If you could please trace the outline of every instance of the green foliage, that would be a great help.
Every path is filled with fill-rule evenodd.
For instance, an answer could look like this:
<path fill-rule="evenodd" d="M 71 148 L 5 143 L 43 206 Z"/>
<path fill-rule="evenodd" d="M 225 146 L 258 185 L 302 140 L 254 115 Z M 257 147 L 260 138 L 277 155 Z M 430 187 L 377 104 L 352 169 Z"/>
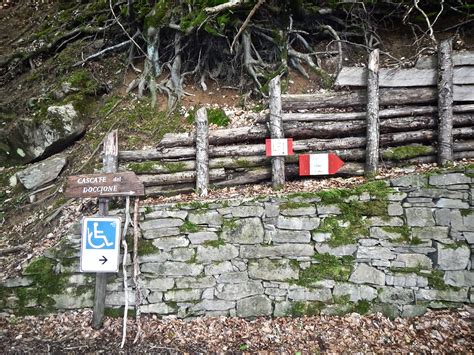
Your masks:
<path fill-rule="evenodd" d="M 325 308 L 325 304 L 319 301 L 299 301 L 292 303 L 291 307 L 289 311 L 289 315 L 297 317 L 304 316 L 312 316 L 319 315 L 321 311 L 321 310 Z"/>
<path fill-rule="evenodd" d="M 198 225 L 189 221 L 185 221 L 184 224 L 179 227 L 180 234 L 181 233 L 195 233 L 200 231 L 201 229 Z"/>
<path fill-rule="evenodd" d="M 300 202 L 292 201 L 287 201 L 281 204 L 280 205 L 280 210 L 285 210 L 296 209 L 301 208 L 312 207 L 313 205 L 309 203 Z"/>
<path fill-rule="evenodd" d="M 301 286 L 310 287 L 316 281 L 324 279 L 329 279 L 337 281 L 347 281 L 352 271 L 352 269 L 354 258 L 350 256 L 337 257 L 326 253 L 322 254 L 315 254 L 314 259 L 319 263 L 313 264 L 309 267 L 300 271 L 299 279 L 295 283 Z"/>
<path fill-rule="evenodd" d="M 448 244 L 444 244 L 443 247 L 443 249 L 452 249 L 454 250 L 460 248 L 467 245 L 466 244 L 464 241 L 456 241 L 456 242 Z"/>
<path fill-rule="evenodd" d="M 406 146 L 402 146 L 389 149 L 383 153 L 383 157 L 386 159 L 400 161 L 398 160 L 403 160 L 413 158 L 418 156 L 427 155 L 433 151 L 432 147 L 420 145 L 408 145 Z"/>
<path fill-rule="evenodd" d="M 132 163 L 128 164 L 128 169 L 138 174 L 143 173 L 152 173 L 156 165 L 156 163 L 149 161 L 145 161 L 147 162 L 142 162 Z"/>
<path fill-rule="evenodd" d="M 124 307 L 117 307 L 119 308 L 112 307 L 108 307 L 104 309 L 104 315 L 108 317 L 115 318 L 123 318 L 124 314 Z M 135 318 L 136 314 L 135 310 L 129 308 L 127 312 L 127 318 Z"/>
<path fill-rule="evenodd" d="M 207 111 L 208 121 L 210 124 L 214 124 L 220 127 L 227 127 L 230 122 L 230 120 L 223 109 L 219 108 L 208 108 Z"/>
<path fill-rule="evenodd" d="M 431 288 L 439 290 L 446 290 L 450 288 L 444 281 L 444 272 L 440 270 L 432 270 L 431 274 L 427 276 L 428 282 L 428 284 Z"/>
<path fill-rule="evenodd" d="M 415 245 L 419 245 L 423 243 L 423 241 L 418 237 L 411 237 L 411 235 L 410 230 L 408 226 L 404 225 L 405 226 L 389 226 L 381 227 L 382 229 L 388 233 L 394 234 L 398 234 L 401 236 L 400 237 L 392 240 L 393 242 L 398 243 L 408 244 Z"/>

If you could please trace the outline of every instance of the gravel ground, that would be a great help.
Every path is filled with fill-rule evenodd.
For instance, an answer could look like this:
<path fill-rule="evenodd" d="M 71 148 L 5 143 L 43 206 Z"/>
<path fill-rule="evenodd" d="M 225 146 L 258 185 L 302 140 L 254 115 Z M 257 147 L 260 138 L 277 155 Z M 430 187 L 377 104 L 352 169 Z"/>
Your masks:
<path fill-rule="evenodd" d="M 206 353 L 210 352 L 241 353 L 317 353 L 364 352 L 391 353 L 395 352 L 474 353 L 474 336 L 472 329 L 474 309 L 467 307 L 456 311 L 430 311 L 422 317 L 390 320 L 379 314 L 363 316 L 354 313 L 346 316 L 320 316 L 292 318 L 258 318 L 251 320 L 235 318 L 198 318 L 190 320 L 171 319 L 162 319 L 149 315 L 141 317 L 141 335 L 135 345 L 133 342 L 137 333 L 137 322 L 129 318 L 125 346 L 120 348 L 123 326 L 123 319 L 106 317 L 103 329 L 94 331 L 90 326 L 92 314 L 91 310 L 74 311 L 43 317 L 17 317 L 4 314 L 0 316 L 0 351 L 4 353 L 83 353 L 87 352 L 106 353 Z"/>

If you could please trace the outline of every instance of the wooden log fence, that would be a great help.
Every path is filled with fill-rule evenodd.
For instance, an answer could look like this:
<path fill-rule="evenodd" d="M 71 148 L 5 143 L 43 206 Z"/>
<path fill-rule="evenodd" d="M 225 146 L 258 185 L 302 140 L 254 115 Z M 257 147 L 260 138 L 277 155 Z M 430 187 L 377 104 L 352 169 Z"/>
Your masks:
<path fill-rule="evenodd" d="M 298 155 L 319 152 L 335 152 L 345 163 L 338 175 L 361 175 L 375 170 L 367 166 L 369 128 L 373 123 L 368 124 L 368 116 L 377 124 L 375 142 L 378 150 L 375 168 L 399 166 L 406 164 L 439 162 L 443 164 L 453 160 L 474 159 L 474 87 L 469 79 L 474 72 L 474 61 L 468 56 L 457 53 L 444 54 L 444 42 L 440 47 L 439 59 L 445 69 L 446 56 L 452 59 L 454 68 L 452 77 L 456 78 L 456 66 L 462 65 L 468 84 L 461 84 L 461 79 L 455 79 L 451 87 L 452 100 L 448 99 L 445 87 L 446 69 L 436 70 L 432 58 L 423 62 L 424 69 L 439 73 L 441 86 L 437 89 L 438 78 L 427 87 L 387 87 L 385 69 L 380 69 L 378 92 L 378 113 L 373 113 L 369 104 L 367 90 L 344 91 L 303 95 L 280 95 L 277 77 L 270 86 L 270 115 L 251 126 L 206 131 L 205 110 L 199 110 L 196 132 L 173 134 L 166 134 L 154 149 L 139 151 L 119 151 L 120 170 L 134 170 L 144 184 L 146 195 L 161 195 L 196 191 L 203 196 L 208 188 L 273 181 L 274 186 L 279 186 L 286 180 L 298 179 Z M 265 138 L 292 138 L 295 155 L 277 159 L 265 156 Z M 443 130 L 440 123 L 444 112 L 451 112 L 451 129 Z M 411 71 L 400 74 L 392 70 L 392 81 L 399 77 L 408 78 Z M 344 82 L 347 71 L 344 67 L 335 84 Z M 207 170 L 207 175 L 200 180 L 198 171 Z M 451 155 L 441 152 L 445 147 Z M 361 83 L 356 80 L 354 85 Z"/>

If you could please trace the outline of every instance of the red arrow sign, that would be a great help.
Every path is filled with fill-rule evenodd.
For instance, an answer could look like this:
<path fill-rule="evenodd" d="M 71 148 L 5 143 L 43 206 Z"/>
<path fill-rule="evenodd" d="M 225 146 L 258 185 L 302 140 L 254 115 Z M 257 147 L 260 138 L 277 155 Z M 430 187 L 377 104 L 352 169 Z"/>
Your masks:
<path fill-rule="evenodd" d="M 266 139 L 266 156 L 285 156 L 292 155 L 294 154 L 293 149 L 293 139 L 291 138 L 283 138 L 281 139 Z"/>
<path fill-rule="evenodd" d="M 320 175 L 327 175 L 334 174 L 345 164 L 336 154 L 332 153 L 323 153 L 319 154 L 304 154 L 299 156 L 299 176 Z"/>

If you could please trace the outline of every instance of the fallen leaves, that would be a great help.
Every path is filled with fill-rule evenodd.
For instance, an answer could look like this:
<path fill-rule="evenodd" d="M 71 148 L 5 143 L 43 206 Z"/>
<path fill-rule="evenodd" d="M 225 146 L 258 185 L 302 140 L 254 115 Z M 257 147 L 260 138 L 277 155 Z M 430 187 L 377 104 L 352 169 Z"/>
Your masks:
<path fill-rule="evenodd" d="M 474 351 L 474 336 L 471 330 L 474 310 L 467 307 L 458 311 L 430 311 L 423 316 L 415 318 L 399 318 L 391 320 L 379 314 L 363 316 L 354 313 L 346 316 L 322 316 L 291 318 L 258 318 L 251 320 L 237 318 L 211 317 L 183 320 L 173 318 L 159 319 L 151 314 L 142 317 L 143 333 L 139 343 L 133 345 L 137 325 L 133 320 L 129 321 L 127 340 L 123 351 L 172 353 L 179 352 L 246 352 L 251 353 L 284 352 L 288 353 L 307 352 L 427 352 L 441 352 L 464 353 Z M 122 328 L 121 319 L 106 318 L 103 329 L 95 330 L 90 327 L 92 313 L 89 309 L 81 311 L 72 311 L 44 317 L 18 317 L 7 315 L 0 316 L 0 341 L 6 353 L 21 352 L 87 352 L 96 351 L 119 352 Z"/>

